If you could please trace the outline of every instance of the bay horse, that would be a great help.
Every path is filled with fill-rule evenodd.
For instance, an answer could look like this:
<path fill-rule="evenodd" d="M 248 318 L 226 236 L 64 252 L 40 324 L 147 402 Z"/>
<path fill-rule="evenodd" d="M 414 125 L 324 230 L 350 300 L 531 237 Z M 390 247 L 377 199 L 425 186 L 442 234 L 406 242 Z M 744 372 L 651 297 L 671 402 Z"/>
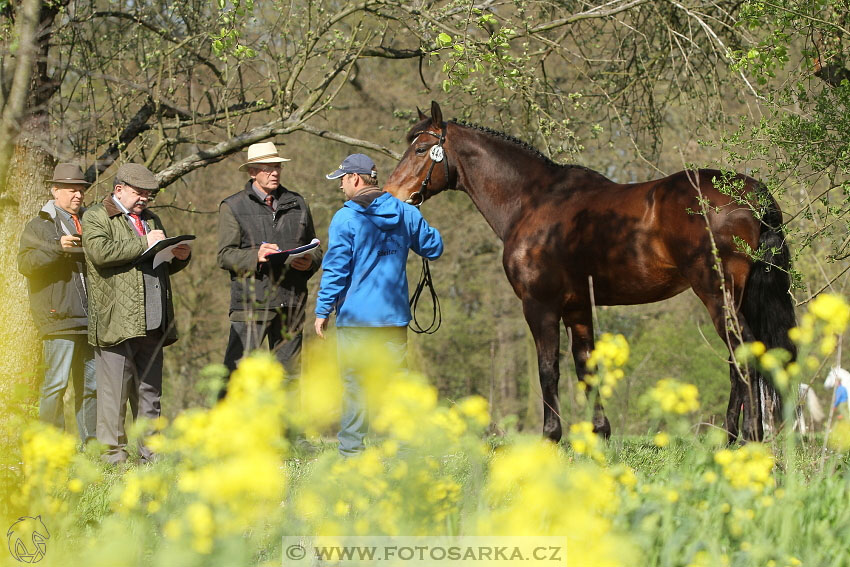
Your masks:
<path fill-rule="evenodd" d="M 430 117 L 419 111 L 419 120 L 406 135 L 409 146 L 383 188 L 401 200 L 417 205 L 449 188 L 465 191 L 504 244 L 503 267 L 521 305 L 536 346 L 543 401 L 543 434 L 557 443 L 562 435 L 558 398 L 560 322 L 571 332 L 573 357 L 580 382 L 589 372 L 586 362 L 594 347 L 592 305 L 630 305 L 661 301 L 691 288 L 706 307 L 717 332 L 729 348 L 731 391 L 725 422 L 731 443 L 738 438 L 740 413 L 743 406 L 743 438 L 760 441 L 769 410 L 764 408 L 764 399 L 774 403 L 770 419 L 781 416 L 781 401 L 767 378 L 734 362 L 734 349 L 743 341 L 761 340 L 768 348 L 780 347 L 797 352 L 786 332 L 796 324 L 789 275 L 790 256 L 782 231 L 782 212 L 763 184 L 748 176 L 704 169 L 678 172 L 665 178 L 641 183 L 619 184 L 584 166 L 556 164 L 520 139 L 480 126 L 444 120 L 439 104 L 432 102 Z M 596 432 L 608 438 L 612 428 L 596 395 L 592 422 Z"/>

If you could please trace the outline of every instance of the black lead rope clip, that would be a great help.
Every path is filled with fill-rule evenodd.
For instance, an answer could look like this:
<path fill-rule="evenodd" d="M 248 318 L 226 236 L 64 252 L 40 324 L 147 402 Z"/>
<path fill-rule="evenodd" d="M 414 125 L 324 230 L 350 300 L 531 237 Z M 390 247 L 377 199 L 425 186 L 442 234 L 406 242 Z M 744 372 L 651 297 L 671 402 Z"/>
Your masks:
<path fill-rule="evenodd" d="M 419 282 L 409 301 L 412 317 L 409 328 L 416 333 L 421 334 L 433 334 L 441 327 L 441 311 L 439 299 L 434 288 L 428 260 L 424 258 L 422 260 L 422 270 Z M 432 305 L 432 321 L 426 329 L 418 322 L 417 312 L 422 293 L 427 286 L 431 295 Z"/>

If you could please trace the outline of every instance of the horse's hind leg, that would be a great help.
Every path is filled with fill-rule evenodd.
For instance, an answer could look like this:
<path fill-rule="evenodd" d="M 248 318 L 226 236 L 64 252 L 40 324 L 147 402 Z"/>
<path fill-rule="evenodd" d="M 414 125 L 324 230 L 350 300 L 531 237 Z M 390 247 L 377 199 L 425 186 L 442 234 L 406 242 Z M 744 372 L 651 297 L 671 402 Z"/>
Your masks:
<path fill-rule="evenodd" d="M 543 432 L 544 436 L 556 442 L 560 441 L 562 434 L 558 389 L 559 377 L 559 367 L 560 315 L 558 310 L 532 299 L 523 299 L 523 307 L 524 315 L 534 338 L 537 353 L 539 374 L 543 400 Z"/>
<path fill-rule="evenodd" d="M 734 363 L 731 356 L 728 361 L 730 370 L 730 396 L 726 414 L 726 426 L 729 443 L 733 443 L 737 439 L 739 432 L 739 423 L 741 412 L 741 408 L 745 398 L 744 393 L 744 384 Z"/>
<path fill-rule="evenodd" d="M 744 409 L 743 424 L 742 423 L 744 438 L 748 440 L 760 440 L 762 436 L 760 413 L 752 382 L 743 372 L 749 373 L 747 368 L 741 368 L 735 364 L 732 355 L 739 344 L 755 340 L 740 310 L 736 311 L 737 325 L 728 319 L 727 314 L 732 305 L 727 305 L 727 300 L 720 291 L 704 292 L 694 286 L 694 291 L 706 307 L 718 334 L 730 350 L 730 397 L 726 415 L 726 426 L 730 443 L 735 441 L 739 435 L 738 425 L 742 404 Z"/>
<path fill-rule="evenodd" d="M 586 384 L 585 379 L 590 371 L 587 367 L 587 361 L 594 347 L 592 316 L 590 312 L 578 312 L 564 313 L 564 323 L 572 332 L 572 349 L 578 380 Z M 605 416 L 603 407 L 597 391 L 596 397 L 592 396 L 591 388 L 587 387 L 588 396 L 594 398 L 593 428 L 595 433 L 609 439 L 611 433 L 610 420 Z"/>

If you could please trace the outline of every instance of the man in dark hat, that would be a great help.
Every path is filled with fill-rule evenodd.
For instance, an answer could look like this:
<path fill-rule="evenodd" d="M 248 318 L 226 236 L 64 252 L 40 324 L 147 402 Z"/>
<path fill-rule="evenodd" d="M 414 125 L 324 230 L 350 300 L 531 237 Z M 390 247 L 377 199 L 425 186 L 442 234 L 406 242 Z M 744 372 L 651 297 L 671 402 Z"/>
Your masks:
<path fill-rule="evenodd" d="M 61 429 L 65 427 L 63 399 L 70 378 L 73 378 L 77 427 L 82 443 L 95 437 L 96 417 L 96 391 L 94 354 L 86 339 L 87 327 L 87 307 L 86 268 L 81 239 L 81 218 L 84 212 L 83 203 L 84 194 L 90 183 L 84 179 L 80 167 L 70 163 L 60 163 L 55 168 L 53 178 L 49 181 L 53 198 L 47 202 L 36 217 L 27 224 L 21 236 L 20 247 L 17 259 L 18 269 L 28 280 L 31 311 L 43 343 L 45 374 L 40 396 L 39 411 L 40 419 Z"/>
<path fill-rule="evenodd" d="M 287 264 L 274 258 L 274 254 L 310 243 L 316 235 L 310 210 L 304 198 L 280 184 L 281 165 L 290 159 L 281 157 L 272 141 L 249 145 L 247 160 L 238 170 L 247 172 L 250 177 L 243 189 L 227 198 L 220 204 L 218 264 L 231 275 L 230 333 L 224 359 L 225 365 L 231 373 L 244 354 L 258 347 L 266 337 L 270 348 L 290 376 L 298 375 L 307 292 L 307 282 L 321 264 L 321 248 L 316 248 L 310 253 L 293 259 Z M 219 394 L 221 398 L 226 394 L 226 383 Z"/>
<path fill-rule="evenodd" d="M 136 262 L 146 249 L 166 237 L 160 218 L 147 209 L 158 190 L 158 183 L 153 173 L 140 164 L 128 163 L 118 169 L 113 185 L 113 192 L 88 210 L 83 227 L 83 242 L 87 258 L 90 290 L 89 341 L 95 348 L 97 371 L 97 439 L 108 448 L 103 458 L 114 465 L 128 459 L 124 426 L 127 401 L 132 398 L 133 417 L 153 419 L 161 415 L 163 348 L 177 340 L 170 282 L 170 275 L 184 268 L 190 260 L 190 247 L 183 243 L 173 249 L 174 258 L 154 268 L 152 260 Z M 141 459 L 146 462 L 151 456 L 149 450 L 141 445 Z"/>

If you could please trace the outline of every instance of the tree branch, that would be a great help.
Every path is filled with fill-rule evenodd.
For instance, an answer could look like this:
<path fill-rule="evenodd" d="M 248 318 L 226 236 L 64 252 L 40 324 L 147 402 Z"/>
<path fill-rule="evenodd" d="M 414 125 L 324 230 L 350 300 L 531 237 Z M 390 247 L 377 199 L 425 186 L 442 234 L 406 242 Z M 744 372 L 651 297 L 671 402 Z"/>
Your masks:
<path fill-rule="evenodd" d="M 166 40 L 173 43 L 178 44 L 184 43 L 188 38 L 182 38 L 168 33 L 163 29 L 156 26 L 148 22 L 139 16 L 118 11 L 108 11 L 102 11 L 94 12 L 91 17 L 94 18 L 106 18 L 127 19 L 151 31 Z M 226 82 L 221 72 L 213 63 L 198 52 L 192 49 L 190 52 L 196 59 L 210 69 L 221 84 L 225 84 Z"/>
<path fill-rule="evenodd" d="M 85 179 L 93 183 L 98 176 L 111 166 L 119 156 L 122 149 L 126 148 L 139 134 L 151 128 L 147 123 L 154 112 L 157 105 L 150 97 L 128 123 L 118 137 L 118 140 L 110 144 L 107 148 L 91 166 L 85 171 Z"/>
<path fill-rule="evenodd" d="M 170 166 L 156 174 L 161 188 L 166 187 L 181 177 L 196 169 L 215 163 L 251 144 L 256 143 L 277 135 L 286 135 L 301 128 L 296 120 L 279 120 L 260 126 L 242 134 L 220 143 L 208 149 L 199 151 Z"/>
<path fill-rule="evenodd" d="M 396 160 L 400 160 L 402 155 L 382 145 L 365 140 L 355 138 L 327 130 L 314 127 L 308 124 L 302 124 L 299 129 L 319 137 L 343 143 L 351 146 L 360 147 L 373 150 L 381 153 Z"/>

